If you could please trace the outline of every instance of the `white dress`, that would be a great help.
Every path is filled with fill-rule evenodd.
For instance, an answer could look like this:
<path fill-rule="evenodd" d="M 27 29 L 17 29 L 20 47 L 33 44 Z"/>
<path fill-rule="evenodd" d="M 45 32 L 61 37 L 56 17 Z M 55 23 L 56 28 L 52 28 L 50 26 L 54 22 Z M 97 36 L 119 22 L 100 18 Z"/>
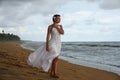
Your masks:
<path fill-rule="evenodd" d="M 45 43 L 42 45 L 36 50 L 28 56 L 28 58 L 27 63 L 32 66 L 34 67 L 41 68 L 42 67 L 45 72 L 49 72 L 48 71 L 52 63 L 52 61 L 55 57 L 59 56 L 61 49 L 61 38 L 60 34 L 57 30 L 56 28 L 52 28 L 51 34 L 51 38 L 49 44 L 50 51 L 48 51 L 50 52 L 46 51 L 46 43 Z"/>

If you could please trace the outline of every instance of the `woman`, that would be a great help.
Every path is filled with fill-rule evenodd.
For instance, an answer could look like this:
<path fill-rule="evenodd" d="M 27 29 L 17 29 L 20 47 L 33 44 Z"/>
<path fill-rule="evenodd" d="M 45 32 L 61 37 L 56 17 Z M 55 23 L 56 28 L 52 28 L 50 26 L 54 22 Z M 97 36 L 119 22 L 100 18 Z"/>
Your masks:
<path fill-rule="evenodd" d="M 61 47 L 61 40 L 60 35 L 65 33 L 64 32 L 64 31 L 62 27 L 59 23 L 60 23 L 60 15 L 57 14 L 53 16 L 53 24 L 51 24 L 48 28 L 48 30 L 46 40 L 46 44 L 41 45 L 40 48 L 39 48 L 34 52 L 29 55 L 28 60 L 28 64 L 33 66 L 34 67 L 38 67 L 38 68 L 42 67 L 45 72 L 49 72 L 48 71 L 51 65 L 51 71 L 50 73 L 51 77 L 59 78 L 58 77 L 56 74 L 56 70 L 58 59 L 59 53 L 60 55 Z"/>

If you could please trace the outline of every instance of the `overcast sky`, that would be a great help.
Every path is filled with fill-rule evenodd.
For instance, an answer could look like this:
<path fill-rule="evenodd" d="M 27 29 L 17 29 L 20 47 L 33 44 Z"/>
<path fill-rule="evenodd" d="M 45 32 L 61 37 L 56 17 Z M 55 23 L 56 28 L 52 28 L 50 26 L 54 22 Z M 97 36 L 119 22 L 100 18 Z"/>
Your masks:
<path fill-rule="evenodd" d="M 12 33 L 16 34 L 20 36 L 22 40 L 42 41 L 44 41 L 46 40 L 46 36 L 47 30 L 48 25 L 52 24 L 52 16 L 55 14 L 61 14 L 61 24 L 62 24 L 64 28 L 65 34 L 64 36 L 60 36 L 62 37 L 62 41 L 120 41 L 120 0 L 0 0 L 0 31 L 1 33 L 3 29 L 6 33 Z"/>

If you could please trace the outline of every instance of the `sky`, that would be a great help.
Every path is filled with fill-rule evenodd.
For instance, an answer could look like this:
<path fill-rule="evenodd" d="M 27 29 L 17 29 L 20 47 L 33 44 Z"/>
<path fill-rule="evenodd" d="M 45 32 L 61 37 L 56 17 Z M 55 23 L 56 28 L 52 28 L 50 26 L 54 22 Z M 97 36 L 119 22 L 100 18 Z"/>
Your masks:
<path fill-rule="evenodd" d="M 5 33 L 12 33 L 17 35 L 20 36 L 21 40 L 43 41 L 46 41 L 46 37 L 47 31 L 48 26 L 53 23 L 52 20 L 52 16 L 55 14 L 60 14 L 61 16 L 61 23 L 64 29 L 65 33 L 64 35 L 61 35 L 61 39 L 66 42 L 69 41 L 120 41 L 120 0 L 0 0 L 0 34 L 4 29 Z"/>

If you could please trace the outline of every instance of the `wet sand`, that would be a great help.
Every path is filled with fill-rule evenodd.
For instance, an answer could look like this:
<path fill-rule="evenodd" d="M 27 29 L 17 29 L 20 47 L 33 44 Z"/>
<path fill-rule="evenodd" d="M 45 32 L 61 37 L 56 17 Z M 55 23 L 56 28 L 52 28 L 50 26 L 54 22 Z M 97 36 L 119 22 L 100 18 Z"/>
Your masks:
<path fill-rule="evenodd" d="M 0 80 L 120 80 L 120 76 L 118 76 L 118 75 L 114 73 L 101 70 L 100 70 L 93 68 L 86 67 L 69 63 L 67 61 L 59 60 L 58 65 L 58 73 L 59 77 L 58 79 L 54 78 L 50 78 L 49 73 L 42 72 L 44 71 L 42 69 L 34 68 L 28 65 L 26 61 L 27 61 L 27 56 L 28 58 L 29 53 L 33 52 L 32 51 L 25 49 L 21 48 L 20 46 L 21 42 L 0 42 Z"/>

